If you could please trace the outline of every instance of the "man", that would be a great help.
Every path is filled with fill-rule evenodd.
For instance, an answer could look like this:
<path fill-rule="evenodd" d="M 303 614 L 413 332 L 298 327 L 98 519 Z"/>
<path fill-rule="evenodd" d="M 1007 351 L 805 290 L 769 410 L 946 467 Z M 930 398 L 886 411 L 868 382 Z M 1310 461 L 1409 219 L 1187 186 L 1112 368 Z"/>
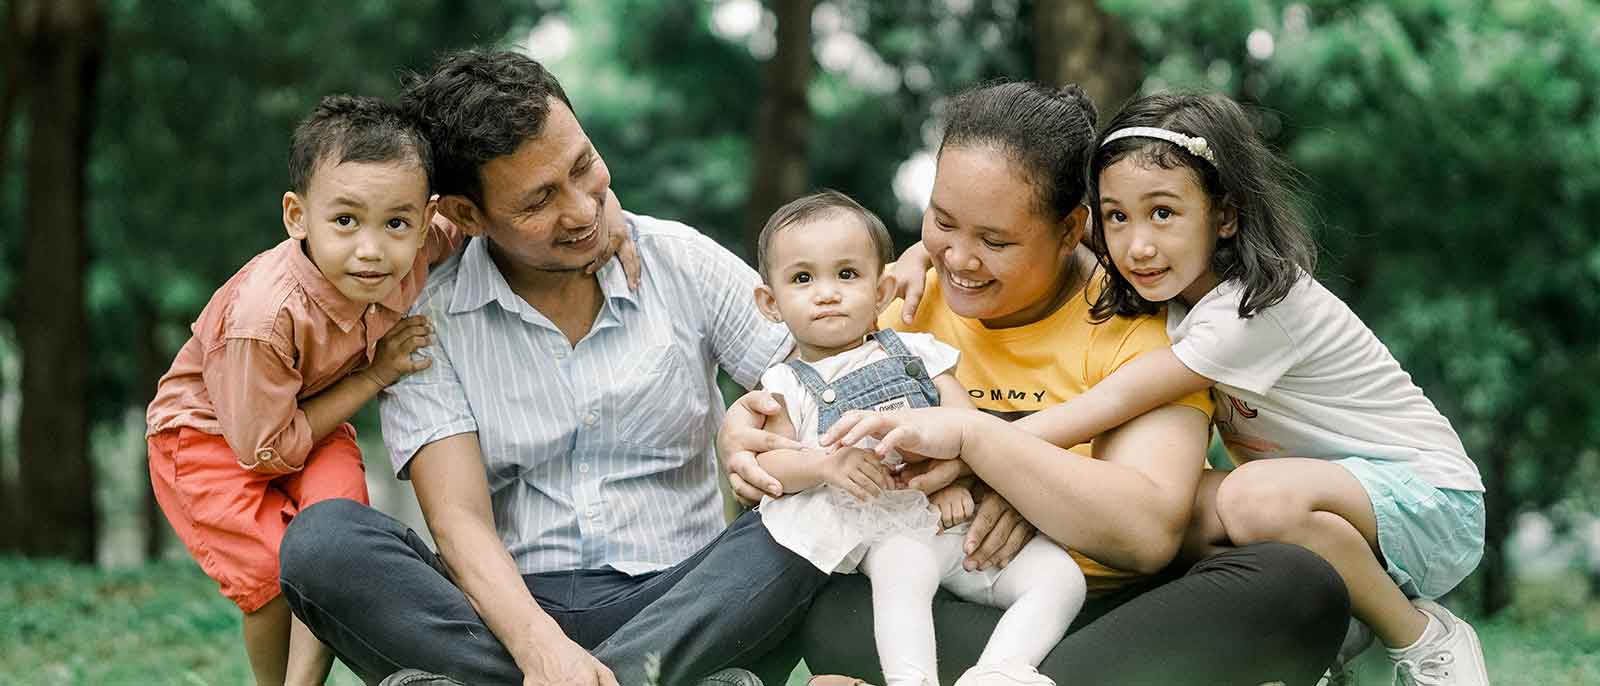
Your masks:
<path fill-rule="evenodd" d="M 382 405 L 383 428 L 397 476 L 412 480 L 439 554 L 394 519 L 345 500 L 311 508 L 296 518 L 282 546 L 282 586 L 294 612 L 358 674 L 371 682 L 404 668 L 418 668 L 472 684 L 646 684 L 686 684 L 731 665 L 751 665 L 796 625 L 825 575 L 773 541 L 751 511 L 723 531 L 712 442 L 724 406 L 714 378 L 718 366 L 747 387 L 792 348 L 785 330 L 760 318 L 749 295 L 760 278 L 738 258 L 687 226 L 633 214 L 619 227 L 604 220 L 610 177 L 557 80 L 536 62 L 516 53 L 467 51 L 453 55 L 410 84 L 403 100 L 433 142 L 441 213 L 473 237 L 461 254 L 436 269 L 414 311 L 428 316 L 433 327 L 432 366 L 389 388 Z M 644 273 L 635 293 L 615 262 L 590 275 L 585 269 L 617 230 L 631 230 Z"/>

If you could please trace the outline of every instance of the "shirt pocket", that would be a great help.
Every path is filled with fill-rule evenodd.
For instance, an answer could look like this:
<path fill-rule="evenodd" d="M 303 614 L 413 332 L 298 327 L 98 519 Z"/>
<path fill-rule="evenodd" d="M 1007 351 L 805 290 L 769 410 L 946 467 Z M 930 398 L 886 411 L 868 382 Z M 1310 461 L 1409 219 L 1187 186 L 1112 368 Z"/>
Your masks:
<path fill-rule="evenodd" d="M 617 391 L 612 398 L 612 415 L 617 423 L 618 437 L 621 442 L 645 456 L 663 456 L 681 459 L 706 444 L 707 394 L 704 380 L 690 366 L 684 350 L 679 345 L 668 343 L 647 346 L 629 362 L 623 365 Z"/>

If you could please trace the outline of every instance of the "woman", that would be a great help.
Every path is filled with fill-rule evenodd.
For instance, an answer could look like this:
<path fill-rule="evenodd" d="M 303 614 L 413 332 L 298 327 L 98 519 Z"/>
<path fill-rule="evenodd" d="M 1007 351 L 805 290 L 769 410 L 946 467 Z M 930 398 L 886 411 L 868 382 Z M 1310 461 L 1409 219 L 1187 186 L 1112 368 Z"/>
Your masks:
<path fill-rule="evenodd" d="M 923 293 L 911 317 L 892 305 L 879 324 L 930 333 L 963 351 L 956 374 L 980 409 L 1017 424 L 1002 440 L 967 446 L 960 461 L 935 461 L 907 479 L 914 487 L 938 483 L 969 467 L 990 489 L 969 532 L 970 567 L 1005 563 L 1032 533 L 1031 525 L 1074 552 L 1089 579 L 1091 597 L 1068 635 L 1040 665 L 1040 673 L 1061 683 L 1108 684 L 1312 684 L 1334 655 L 1348 623 L 1348 598 L 1338 577 L 1326 563 L 1300 547 L 1270 544 L 1229 549 L 1186 568 L 1171 564 L 1180 549 L 1203 469 L 1211 406 L 1201 394 L 1155 409 L 1084 445 L 1062 448 L 1048 443 L 1049 427 L 1031 424 L 1027 415 L 1073 398 L 1143 351 L 1167 346 L 1163 314 L 1090 323 L 1087 311 L 1099 286 L 1092 255 L 1079 244 L 1088 218 L 1083 171 L 1093 146 L 1095 109 L 1075 86 L 1058 91 L 1029 83 L 1002 83 L 967 91 L 951 101 L 931 199 L 924 217 L 921 245 L 904 255 L 896 274 L 902 279 L 932 262 Z M 859 576 L 836 576 L 817 597 L 802 635 L 807 664 L 815 672 L 839 672 L 877 679 L 867 581 Z M 951 680 L 974 661 L 1000 614 L 996 610 L 943 597 L 934 606 L 942 680 Z M 752 393 L 733 407 L 721 441 L 736 491 L 745 499 L 772 485 L 745 451 L 768 449 L 775 441 L 749 429 L 753 412 L 772 412 L 771 398 Z"/>

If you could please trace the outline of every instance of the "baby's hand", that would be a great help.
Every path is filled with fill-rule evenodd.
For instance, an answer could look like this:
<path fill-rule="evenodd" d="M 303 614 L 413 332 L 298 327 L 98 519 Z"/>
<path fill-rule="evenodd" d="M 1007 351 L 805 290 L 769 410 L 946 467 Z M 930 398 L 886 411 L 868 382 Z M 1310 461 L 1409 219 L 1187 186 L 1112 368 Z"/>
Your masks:
<path fill-rule="evenodd" d="M 846 491 L 859 500 L 865 501 L 876 497 L 884 490 L 891 488 L 891 477 L 874 452 L 853 447 L 845 447 L 823 456 L 822 478 L 823 482 Z"/>
<path fill-rule="evenodd" d="M 959 524 L 970 520 L 976 512 L 976 505 L 971 491 L 963 485 L 950 485 L 929 496 L 929 501 L 940 513 L 942 529 L 949 529 Z"/>
<path fill-rule="evenodd" d="M 424 315 L 414 315 L 402 319 L 378 342 L 372 364 L 360 373 L 384 389 L 396 382 L 403 376 L 432 366 L 430 358 L 413 359 L 412 353 L 433 342 L 431 325 Z"/>

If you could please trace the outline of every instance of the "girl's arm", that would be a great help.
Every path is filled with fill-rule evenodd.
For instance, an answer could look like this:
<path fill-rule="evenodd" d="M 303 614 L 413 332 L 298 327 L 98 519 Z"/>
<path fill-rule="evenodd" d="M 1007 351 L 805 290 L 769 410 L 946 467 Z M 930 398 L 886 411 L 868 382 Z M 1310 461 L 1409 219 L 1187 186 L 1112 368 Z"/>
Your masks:
<path fill-rule="evenodd" d="M 903 299 L 902 316 L 903 322 L 908 325 L 913 324 L 922 297 L 926 289 L 926 281 L 927 271 L 932 268 L 932 260 L 922 243 L 919 241 L 906 249 L 897 261 L 887 266 L 888 272 L 895 280 L 897 296 Z"/>
<path fill-rule="evenodd" d="M 1168 346 L 1148 351 L 1129 362 L 1076 398 L 1017 420 L 1013 425 L 1056 446 L 1067 448 L 1084 443 L 1151 410 L 1212 386 L 1213 381 L 1192 371 L 1179 360 Z"/>

